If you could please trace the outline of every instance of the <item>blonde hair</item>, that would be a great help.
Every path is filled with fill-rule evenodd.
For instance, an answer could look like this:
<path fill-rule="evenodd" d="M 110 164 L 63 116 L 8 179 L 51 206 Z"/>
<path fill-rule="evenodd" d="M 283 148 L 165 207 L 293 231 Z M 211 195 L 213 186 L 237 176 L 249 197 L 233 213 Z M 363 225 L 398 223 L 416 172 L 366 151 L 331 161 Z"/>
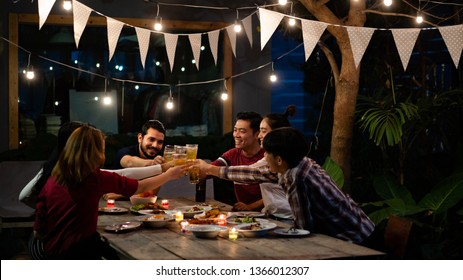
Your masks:
<path fill-rule="evenodd" d="M 52 175 L 58 184 L 64 185 L 70 187 L 76 187 L 81 183 L 91 174 L 101 167 L 102 167 L 105 161 L 105 142 L 103 133 L 97 129 L 84 124 L 83 126 L 76 129 L 70 136 L 52 172 Z"/>

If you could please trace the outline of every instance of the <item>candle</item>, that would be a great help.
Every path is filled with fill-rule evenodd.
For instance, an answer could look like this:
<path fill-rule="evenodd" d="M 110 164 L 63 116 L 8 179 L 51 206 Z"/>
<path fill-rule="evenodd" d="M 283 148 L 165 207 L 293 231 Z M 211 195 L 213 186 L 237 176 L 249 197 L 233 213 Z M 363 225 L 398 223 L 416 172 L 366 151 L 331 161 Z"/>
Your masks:
<path fill-rule="evenodd" d="M 182 221 L 184 217 L 182 212 L 180 211 L 178 211 L 175 215 L 175 221 L 178 222 Z"/>
<path fill-rule="evenodd" d="M 229 240 L 236 240 L 238 238 L 238 234 L 237 229 L 233 227 L 234 228 L 229 229 Z"/>
<path fill-rule="evenodd" d="M 217 224 L 223 226 L 227 225 L 226 215 L 222 214 L 220 214 L 218 219 Z"/>
<path fill-rule="evenodd" d="M 183 221 L 180 223 L 181 227 L 181 231 L 182 233 L 186 233 L 187 232 L 186 228 L 189 224 L 188 221 Z"/>
<path fill-rule="evenodd" d="M 107 202 L 107 208 L 113 208 L 115 205 L 115 200 L 113 199 L 108 199 Z"/>
<path fill-rule="evenodd" d="M 167 199 L 163 199 L 165 200 L 162 200 L 161 205 L 163 208 L 168 209 L 169 207 L 169 201 Z"/>

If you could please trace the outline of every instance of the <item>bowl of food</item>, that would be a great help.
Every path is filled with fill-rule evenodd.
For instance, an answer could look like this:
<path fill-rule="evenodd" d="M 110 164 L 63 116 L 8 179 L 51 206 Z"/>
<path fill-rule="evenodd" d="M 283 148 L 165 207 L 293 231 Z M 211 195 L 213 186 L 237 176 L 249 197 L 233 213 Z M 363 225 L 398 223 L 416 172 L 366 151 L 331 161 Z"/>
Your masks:
<path fill-rule="evenodd" d="M 157 196 L 152 195 L 148 196 L 143 194 L 135 194 L 137 195 L 133 195 L 130 197 L 130 201 L 132 205 L 144 204 L 153 203 L 153 204 L 156 202 L 157 198 Z"/>
<path fill-rule="evenodd" d="M 256 222 L 258 223 L 242 224 L 236 225 L 235 227 L 238 231 L 240 233 L 246 237 L 260 237 L 265 236 L 268 232 L 269 231 L 273 229 L 277 226 L 275 223 L 262 223 Z"/>
<path fill-rule="evenodd" d="M 216 238 L 218 234 L 222 231 L 227 231 L 228 227 L 224 226 L 220 226 L 211 224 L 192 224 L 194 225 L 190 225 L 186 226 L 185 230 L 192 232 L 197 238 Z"/>
<path fill-rule="evenodd" d="M 175 208 L 174 211 L 178 212 L 178 211 L 183 213 L 185 219 L 186 218 L 192 218 L 197 214 L 199 214 L 205 211 L 207 211 L 213 209 L 209 206 L 195 205 L 191 206 L 184 206 Z"/>
<path fill-rule="evenodd" d="M 162 214 L 157 214 L 155 215 L 146 215 L 138 219 L 138 220 L 144 224 L 144 226 L 151 228 L 161 228 L 167 225 L 168 222 L 171 222 L 175 220 L 173 216 L 172 215 Z"/>

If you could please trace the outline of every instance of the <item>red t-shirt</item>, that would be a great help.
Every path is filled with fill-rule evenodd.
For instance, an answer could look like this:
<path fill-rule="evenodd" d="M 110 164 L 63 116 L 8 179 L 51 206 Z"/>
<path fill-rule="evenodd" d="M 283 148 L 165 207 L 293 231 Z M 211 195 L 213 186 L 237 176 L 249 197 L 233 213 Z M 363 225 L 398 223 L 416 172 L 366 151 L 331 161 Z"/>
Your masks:
<path fill-rule="evenodd" d="M 247 157 L 243 155 L 242 149 L 232 148 L 210 164 L 217 166 L 231 166 L 250 165 L 254 163 L 263 158 L 264 154 L 264 150 L 260 149 L 258 153 L 251 157 Z M 242 184 L 235 182 L 234 185 L 235 194 L 238 201 L 244 203 L 249 204 L 262 199 L 262 197 L 259 184 Z"/>
<path fill-rule="evenodd" d="M 56 255 L 60 255 L 65 252 L 75 244 L 82 240 L 86 239 L 96 232 L 98 217 L 98 211 L 99 201 L 102 195 L 111 192 L 121 194 L 125 196 L 130 196 L 134 194 L 138 187 L 138 181 L 134 179 L 129 178 L 107 171 L 98 170 L 92 174 L 78 187 L 71 189 L 61 185 L 57 184 L 53 177 L 50 177 L 38 197 L 36 209 L 36 215 L 34 229 L 41 234 L 45 234 L 44 239 L 45 253 L 51 256 Z"/>

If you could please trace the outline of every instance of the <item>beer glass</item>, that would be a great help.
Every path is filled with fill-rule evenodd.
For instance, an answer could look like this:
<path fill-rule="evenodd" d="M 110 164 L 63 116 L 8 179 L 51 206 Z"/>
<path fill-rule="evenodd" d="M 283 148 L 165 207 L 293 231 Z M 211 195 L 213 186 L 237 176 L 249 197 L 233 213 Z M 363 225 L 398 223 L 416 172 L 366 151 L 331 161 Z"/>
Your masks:
<path fill-rule="evenodd" d="M 185 146 L 175 145 L 174 147 L 175 151 L 173 155 L 174 163 L 174 165 L 182 165 L 186 163 L 186 148 Z"/>
<path fill-rule="evenodd" d="M 188 170 L 189 176 L 189 180 L 190 184 L 198 184 L 200 181 L 200 169 L 198 165 L 192 165 Z M 195 164 L 196 162 L 196 160 L 187 159 L 188 162 L 191 163 Z"/>
<path fill-rule="evenodd" d="M 195 160 L 197 156 L 198 146 L 198 144 L 186 144 L 186 158 L 190 160 Z"/>
<path fill-rule="evenodd" d="M 164 153 L 163 156 L 166 163 L 172 161 L 173 159 L 173 155 L 175 152 L 174 146 L 172 145 L 165 145 L 164 149 Z"/>

